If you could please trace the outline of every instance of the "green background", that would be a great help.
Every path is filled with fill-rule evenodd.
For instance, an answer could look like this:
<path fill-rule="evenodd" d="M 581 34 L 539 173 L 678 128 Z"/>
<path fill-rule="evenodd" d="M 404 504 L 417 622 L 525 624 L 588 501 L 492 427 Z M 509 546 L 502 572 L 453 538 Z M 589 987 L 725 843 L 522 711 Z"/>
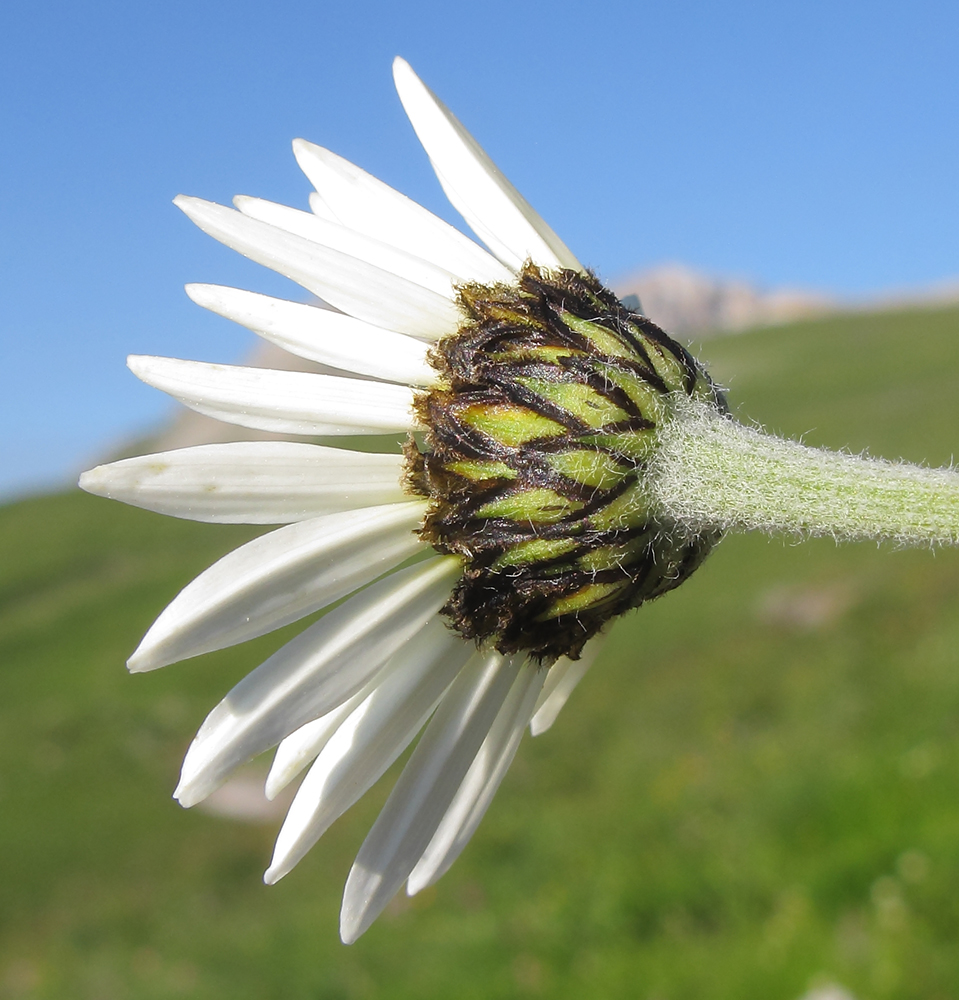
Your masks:
<path fill-rule="evenodd" d="M 73 492 L 0 508 L 0 998 L 388 998 L 511 997 L 791 1000 L 819 983 L 840 982 L 858 999 L 959 997 L 959 553 L 730 536 L 685 587 L 615 625 L 601 657 L 547 735 L 527 740 L 475 839 L 447 876 L 412 901 L 398 899 L 358 944 L 346 949 L 336 937 L 339 897 L 349 866 L 391 783 L 388 777 L 331 829 L 297 870 L 272 889 L 261 884 L 278 824 L 245 824 L 178 807 L 170 798 L 180 759 L 202 718 L 228 687 L 288 637 L 288 631 L 144 676 L 128 677 L 122 662 L 165 603 L 199 570 L 252 534 L 250 529 L 179 522 Z M 710 340 L 696 348 L 742 417 L 811 443 L 947 465 L 959 440 L 959 309 L 845 316 Z"/>

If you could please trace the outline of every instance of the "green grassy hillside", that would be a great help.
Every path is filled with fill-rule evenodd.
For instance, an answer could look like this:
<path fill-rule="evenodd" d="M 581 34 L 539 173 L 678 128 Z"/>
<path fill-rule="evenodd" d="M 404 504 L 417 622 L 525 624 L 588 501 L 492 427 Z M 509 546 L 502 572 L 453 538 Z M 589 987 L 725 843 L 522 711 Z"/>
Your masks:
<path fill-rule="evenodd" d="M 838 981 L 861 999 L 959 997 L 959 554 L 730 537 L 687 586 L 615 626 L 604 654 L 548 735 L 523 743 L 515 766 L 474 841 L 444 880 L 411 902 L 398 901 L 357 945 L 345 949 L 335 933 L 339 896 L 351 861 L 389 787 L 385 781 L 333 828 L 295 872 L 274 888 L 261 885 L 277 826 L 243 824 L 180 808 L 169 798 L 186 745 L 207 711 L 229 686 L 283 640 L 282 635 L 133 678 L 122 663 L 158 611 L 197 571 L 250 535 L 250 530 L 179 522 L 71 492 L 0 508 L 0 998 L 314 1000 L 549 997 L 660 1000 L 793 1000 L 817 982 Z M 942 465 L 959 446 L 959 309 L 845 317 L 708 341 L 700 351 L 742 417 L 812 442 Z"/>

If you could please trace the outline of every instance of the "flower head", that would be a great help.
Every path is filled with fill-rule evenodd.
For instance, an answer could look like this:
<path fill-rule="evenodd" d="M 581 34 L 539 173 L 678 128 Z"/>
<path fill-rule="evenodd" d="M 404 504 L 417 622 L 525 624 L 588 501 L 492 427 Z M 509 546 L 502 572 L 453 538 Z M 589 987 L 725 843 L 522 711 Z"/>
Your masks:
<path fill-rule="evenodd" d="M 414 752 L 360 851 L 346 885 L 340 926 L 344 942 L 356 940 L 405 881 L 411 894 L 436 880 L 460 854 L 489 805 L 528 724 L 536 734 L 547 729 L 596 654 L 595 637 L 614 616 L 676 587 L 699 565 L 725 530 L 747 528 L 947 542 L 959 539 L 959 476 L 818 452 L 741 427 L 728 417 L 723 396 L 689 353 L 646 318 L 626 308 L 585 269 L 403 60 L 393 71 L 402 102 L 447 194 L 488 250 L 331 151 L 297 139 L 294 154 L 314 187 L 309 213 L 242 196 L 232 209 L 181 195 L 175 202 L 203 230 L 248 257 L 293 279 L 334 308 L 281 300 L 239 289 L 190 284 L 190 298 L 290 351 L 344 374 L 286 372 L 132 356 L 133 373 L 199 412 L 244 426 L 297 435 L 397 434 L 406 454 L 370 454 L 312 444 L 272 441 L 209 445 L 122 461 L 84 474 L 83 488 L 158 511 L 197 520 L 284 525 L 225 556 L 185 588 L 159 617 L 128 662 L 131 671 L 143 671 L 242 642 L 337 604 L 237 684 L 205 720 L 186 757 L 176 796 L 187 807 L 209 795 L 238 765 L 276 746 L 266 791 L 271 797 L 309 765 L 279 835 L 267 882 L 284 876 L 334 821 L 369 788 L 425 726 Z"/>
<path fill-rule="evenodd" d="M 464 318 L 458 331 L 440 341 L 430 354 L 442 383 L 416 401 L 426 431 L 425 451 L 409 446 L 411 488 L 431 500 L 421 535 L 440 551 L 461 555 L 465 567 L 446 610 L 459 633 L 507 652 L 525 652 L 549 662 L 561 655 L 576 656 L 610 618 L 680 584 L 701 562 L 719 536 L 710 528 L 691 534 L 670 529 L 650 503 L 645 468 L 676 397 L 697 398 L 717 408 L 723 399 L 690 355 L 650 321 L 629 311 L 589 273 L 568 269 L 549 271 L 527 262 L 511 284 L 464 285 L 459 299 Z"/>

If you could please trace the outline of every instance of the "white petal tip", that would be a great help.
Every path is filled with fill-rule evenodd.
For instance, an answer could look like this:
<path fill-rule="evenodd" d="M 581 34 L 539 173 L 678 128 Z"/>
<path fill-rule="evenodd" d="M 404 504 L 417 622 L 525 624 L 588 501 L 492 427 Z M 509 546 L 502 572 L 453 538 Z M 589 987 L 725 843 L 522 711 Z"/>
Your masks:
<path fill-rule="evenodd" d="M 272 770 L 267 777 L 264 788 L 264 793 L 267 800 L 272 801 L 288 784 L 291 779 L 284 774 L 275 774 Z"/>
<path fill-rule="evenodd" d="M 190 808 L 205 799 L 218 786 L 204 779 L 202 768 L 197 766 L 194 753 L 197 743 L 196 738 L 187 753 L 182 766 L 178 784 L 172 796 L 185 808 Z"/>
<path fill-rule="evenodd" d="M 130 354 L 126 360 L 127 366 L 131 372 L 139 378 L 143 379 L 151 360 L 153 360 L 151 356 L 143 355 L 134 355 Z"/>
<path fill-rule="evenodd" d="M 191 301 L 203 308 L 215 311 L 217 305 L 222 299 L 223 287 L 215 284 L 194 282 L 185 284 L 184 290 Z"/>
<path fill-rule="evenodd" d="M 340 939 L 344 945 L 352 945 L 362 934 L 366 928 L 359 929 L 355 921 L 346 922 L 341 919 L 340 930 Z"/>
<path fill-rule="evenodd" d="M 383 877 L 354 864 L 345 886 L 340 918 L 340 936 L 343 944 L 352 944 L 361 937 L 388 903 L 390 898 L 382 899 L 380 895 Z"/>
<path fill-rule="evenodd" d="M 398 55 L 394 60 L 392 66 L 392 73 L 395 87 L 401 99 L 405 102 L 404 94 L 408 93 L 411 88 L 420 88 L 428 90 L 407 61 Z"/>
<path fill-rule="evenodd" d="M 182 789 L 182 783 L 177 786 L 172 796 L 172 797 L 182 808 L 191 808 L 195 803 L 185 793 Z"/>
<path fill-rule="evenodd" d="M 207 210 L 216 204 L 207 200 L 192 196 L 187 196 L 182 194 L 173 199 L 173 204 L 187 215 L 192 221 L 197 222 L 197 216 L 205 214 L 204 210 Z"/>
<path fill-rule="evenodd" d="M 430 881 L 419 878 L 415 878 L 411 875 L 406 884 L 406 893 L 408 897 L 413 897 L 429 886 Z"/>
<path fill-rule="evenodd" d="M 416 75 L 409 63 L 401 56 L 397 55 L 394 59 L 392 65 L 392 70 L 395 80 L 398 74 L 408 73 L 414 76 Z"/>
<path fill-rule="evenodd" d="M 270 885 L 275 884 L 291 872 L 307 852 L 302 851 L 296 852 L 297 841 L 291 842 L 287 836 L 285 844 L 282 830 L 276 843 L 270 864 L 263 877 L 265 883 Z"/>
<path fill-rule="evenodd" d="M 98 466 L 90 470 L 83 472 L 78 479 L 78 486 L 87 492 L 101 496 L 104 488 L 102 472 L 104 466 Z"/>
<path fill-rule="evenodd" d="M 267 885 L 274 885 L 287 873 L 271 865 L 271 867 L 263 874 L 263 882 Z"/>
<path fill-rule="evenodd" d="M 554 719 L 539 719 L 535 716 L 531 721 L 529 727 L 531 735 L 536 737 L 548 731 L 552 726 Z"/>
<path fill-rule="evenodd" d="M 153 643 L 148 643 L 149 633 L 126 661 L 127 670 L 131 673 L 142 673 L 149 672 L 167 665 L 172 661 L 163 658 Z"/>
<path fill-rule="evenodd" d="M 173 794 L 173 798 L 184 808 L 191 808 L 206 798 L 206 794 L 199 794 L 197 790 L 190 787 L 190 784 L 181 780 Z"/>
<path fill-rule="evenodd" d="M 154 668 L 148 657 L 137 650 L 127 659 L 126 664 L 128 672 L 136 673 L 148 672 Z"/>

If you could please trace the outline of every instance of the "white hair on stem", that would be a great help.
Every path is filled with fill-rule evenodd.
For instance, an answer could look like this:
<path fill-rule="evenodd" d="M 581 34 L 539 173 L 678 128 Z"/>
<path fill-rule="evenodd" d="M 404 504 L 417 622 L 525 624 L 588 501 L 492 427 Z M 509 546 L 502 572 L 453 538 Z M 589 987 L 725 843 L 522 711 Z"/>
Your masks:
<path fill-rule="evenodd" d="M 771 435 L 741 424 L 711 406 L 676 397 L 674 418 L 664 423 L 647 480 L 653 502 L 666 516 L 694 532 L 712 526 L 727 530 L 757 530 L 769 533 L 832 537 L 838 540 L 886 539 L 905 545 L 953 545 L 959 543 L 959 473 L 952 469 L 936 469 L 815 448 Z"/>

